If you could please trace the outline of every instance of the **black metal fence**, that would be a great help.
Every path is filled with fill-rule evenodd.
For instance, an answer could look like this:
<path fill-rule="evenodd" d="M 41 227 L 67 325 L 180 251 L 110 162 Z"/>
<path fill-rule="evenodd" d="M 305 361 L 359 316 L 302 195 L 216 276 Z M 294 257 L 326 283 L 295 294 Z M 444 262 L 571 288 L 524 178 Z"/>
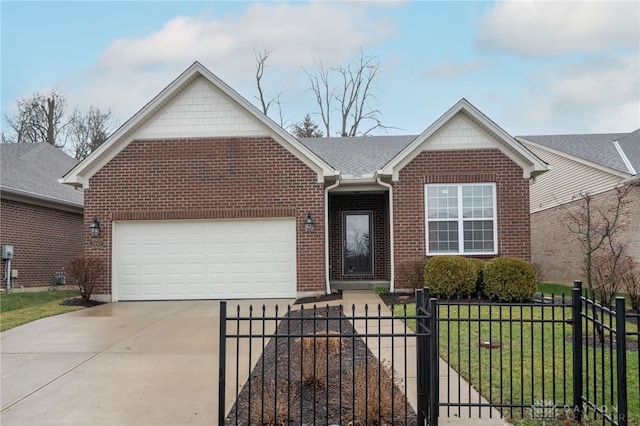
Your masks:
<path fill-rule="evenodd" d="M 342 306 L 287 309 L 283 311 L 277 307 L 269 313 L 264 306 L 257 313 L 251 306 L 245 313 L 238 308 L 228 316 L 226 302 L 221 302 L 220 334 L 219 425 L 290 424 L 382 424 L 401 425 L 424 424 L 423 415 L 416 407 L 417 395 L 426 394 L 425 382 L 417 383 L 416 348 L 418 340 L 428 336 L 432 327 L 424 325 L 416 334 L 405 326 L 407 322 L 415 323 L 419 318 L 414 314 L 389 312 L 381 306 L 359 310 L 353 307 L 347 311 Z M 431 354 L 417 359 L 438 358 Z M 428 306 L 420 312 L 430 312 Z"/>
<path fill-rule="evenodd" d="M 624 297 L 616 297 L 615 302 L 615 310 L 598 303 L 587 295 L 583 295 L 581 284 L 578 280 L 573 290 L 574 317 L 579 319 L 574 322 L 573 348 L 574 354 L 574 376 L 578 378 L 573 382 L 575 412 L 577 420 L 594 418 L 613 425 L 628 425 L 628 398 L 627 385 L 628 373 L 634 374 L 634 372 L 627 369 L 627 352 L 633 350 L 637 354 L 638 332 L 636 327 L 634 331 L 627 332 L 627 317 Z M 636 381 L 640 383 L 640 374 L 635 369 Z M 635 339 L 628 339 L 627 336 L 635 336 Z"/>
<path fill-rule="evenodd" d="M 341 306 L 308 309 L 264 310 L 236 311 L 227 316 L 225 301 L 221 303 L 220 345 L 219 424 L 402 424 L 437 425 L 439 417 L 491 417 L 495 415 L 513 419 L 593 421 L 623 426 L 628 423 L 628 405 L 627 378 L 638 384 L 632 391 L 631 404 L 640 406 L 640 359 L 637 355 L 640 333 L 635 325 L 627 327 L 627 322 L 638 324 L 639 314 L 625 314 L 624 299 L 617 299 L 615 310 L 599 305 L 584 294 L 577 281 L 571 297 L 544 297 L 525 303 L 501 303 L 479 299 L 438 300 L 429 297 L 428 289 L 416 292 L 416 312 L 405 309 L 388 311 L 383 307 L 346 310 Z M 632 365 L 627 364 L 628 353 L 634 354 Z"/>
<path fill-rule="evenodd" d="M 487 416 L 499 415 L 511 418 L 526 418 L 551 421 L 551 410 L 558 411 L 558 407 L 572 407 L 571 390 L 571 345 L 568 341 L 571 335 L 572 311 L 571 298 L 542 297 L 530 302 L 502 302 L 468 298 L 438 301 L 439 315 L 438 319 L 440 354 L 450 367 L 447 371 L 447 380 L 441 385 L 439 406 L 446 410 L 446 416 Z"/>

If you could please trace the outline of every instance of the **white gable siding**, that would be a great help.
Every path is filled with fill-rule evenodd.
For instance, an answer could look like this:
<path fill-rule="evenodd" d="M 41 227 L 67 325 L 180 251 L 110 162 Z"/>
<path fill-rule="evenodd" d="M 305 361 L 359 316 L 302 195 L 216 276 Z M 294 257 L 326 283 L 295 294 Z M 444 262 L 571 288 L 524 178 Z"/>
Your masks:
<path fill-rule="evenodd" d="M 229 136 L 264 136 L 268 134 L 265 128 L 250 114 L 240 108 L 228 97 L 220 92 L 204 78 L 200 77 L 166 105 L 143 129 L 138 132 L 135 138 L 155 138 Z"/>
<path fill-rule="evenodd" d="M 431 137 L 427 146 L 428 150 L 470 149 L 497 148 L 499 145 L 495 139 L 491 137 L 470 119 L 463 114 L 459 113 Z"/>
<path fill-rule="evenodd" d="M 532 145 L 524 143 L 531 151 L 551 165 L 551 170 L 537 177 L 531 186 L 530 195 L 530 209 L 531 213 L 554 207 L 562 203 L 570 201 L 581 192 L 588 192 L 592 194 L 597 194 L 613 189 L 622 179 L 612 174 Z"/>

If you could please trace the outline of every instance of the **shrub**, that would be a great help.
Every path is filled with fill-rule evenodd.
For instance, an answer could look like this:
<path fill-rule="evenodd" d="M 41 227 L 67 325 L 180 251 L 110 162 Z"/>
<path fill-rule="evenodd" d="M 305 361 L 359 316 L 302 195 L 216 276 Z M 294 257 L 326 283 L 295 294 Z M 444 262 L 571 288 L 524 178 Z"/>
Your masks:
<path fill-rule="evenodd" d="M 476 268 L 473 262 L 461 256 L 435 256 L 428 261 L 425 268 L 424 278 L 425 286 L 429 288 L 432 293 L 442 296 L 449 297 L 458 294 L 469 294 L 474 292 L 476 286 L 477 278 Z"/>
<path fill-rule="evenodd" d="M 537 283 L 533 267 L 527 261 L 517 258 L 504 256 L 495 258 L 485 263 L 483 271 L 484 293 L 490 297 L 496 297 L 501 300 L 529 300 L 535 294 L 537 287 Z"/>
<path fill-rule="evenodd" d="M 357 424 L 397 424 L 397 419 L 394 419 L 394 413 L 405 411 L 405 397 L 399 386 L 400 380 L 388 363 L 371 361 L 367 368 L 361 363 L 355 366 L 352 377 L 347 378 L 347 384 L 353 384 L 355 393 L 350 397 L 354 402 L 353 412 Z M 346 393 L 352 392 L 347 387 Z M 369 419 L 369 423 L 365 423 L 365 419 Z M 379 418 L 381 423 L 376 422 Z"/>
<path fill-rule="evenodd" d="M 426 259 L 424 258 L 415 259 L 406 261 L 399 264 L 395 272 L 396 288 L 406 288 L 415 289 L 423 286 L 424 280 L 424 275 Z"/>
<path fill-rule="evenodd" d="M 476 278 L 475 293 L 481 293 L 483 289 L 483 272 L 484 266 L 486 262 L 484 260 L 472 258 L 468 258 L 468 261 L 470 261 L 474 267 L 476 272 Z"/>
<path fill-rule="evenodd" d="M 65 267 L 66 273 L 79 288 L 81 296 L 85 303 L 89 303 L 91 296 L 101 277 L 105 268 L 104 263 L 101 258 L 95 256 L 81 255 L 70 258 Z"/>
<path fill-rule="evenodd" d="M 630 303 L 632 309 L 638 312 L 640 304 L 640 268 L 636 262 L 635 263 L 632 259 L 626 270 L 622 271 L 621 276 L 622 282 Z"/>
<path fill-rule="evenodd" d="M 615 303 L 615 298 L 623 285 L 623 280 L 624 274 L 629 268 L 633 259 L 622 252 L 615 253 L 607 250 L 597 250 L 592 256 L 592 285 L 595 296 L 602 304 L 608 307 L 613 307 Z"/>
<path fill-rule="evenodd" d="M 292 401 L 287 398 L 287 392 L 290 385 L 287 381 L 282 381 L 278 380 L 278 386 L 272 378 L 268 383 L 263 383 L 263 377 L 259 376 L 255 376 L 248 379 L 252 382 L 251 387 L 251 396 L 248 403 L 250 413 L 255 413 L 253 418 L 260 417 L 260 424 L 267 426 L 273 426 L 289 424 L 288 409 Z"/>
<path fill-rule="evenodd" d="M 340 352 L 341 344 L 341 339 L 335 332 L 323 333 L 320 332 L 314 335 L 306 336 L 298 339 L 299 345 L 299 352 L 302 365 L 302 380 L 305 385 L 323 387 L 328 379 L 327 359 Z"/>
<path fill-rule="evenodd" d="M 378 295 L 386 295 L 390 294 L 390 290 L 388 287 L 382 286 L 377 286 L 372 290 Z"/>

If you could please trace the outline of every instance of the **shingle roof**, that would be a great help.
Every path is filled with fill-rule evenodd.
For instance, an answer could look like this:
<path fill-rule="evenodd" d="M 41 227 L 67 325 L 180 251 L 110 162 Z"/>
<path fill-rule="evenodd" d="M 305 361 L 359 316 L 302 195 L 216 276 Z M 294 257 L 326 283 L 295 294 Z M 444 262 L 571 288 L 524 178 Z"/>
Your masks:
<path fill-rule="evenodd" d="M 575 135 L 553 135 L 531 136 L 520 136 L 521 138 L 565 153 L 625 173 L 633 174 L 620 155 L 613 142 L 625 137 L 628 133 L 601 133 L 599 134 Z"/>
<path fill-rule="evenodd" d="M 620 153 L 615 146 L 614 141 L 620 141 L 619 145 L 631 163 L 636 172 L 640 169 L 640 137 L 639 130 L 629 134 L 625 133 L 595 134 L 549 135 L 523 136 L 519 137 L 540 145 L 545 146 L 588 161 L 619 171 L 630 174 L 634 174 L 633 170 L 629 169 Z"/>
<path fill-rule="evenodd" d="M 630 133 L 617 141 L 619 145 L 627 157 L 632 166 L 635 170 L 636 174 L 640 173 L 640 129 Z"/>
<path fill-rule="evenodd" d="M 383 136 L 349 137 L 298 138 L 304 145 L 337 170 L 340 170 L 345 177 L 361 178 L 374 174 L 418 136 L 415 135 L 406 135 L 402 136 Z"/>
<path fill-rule="evenodd" d="M 83 193 L 67 185 L 61 184 L 57 180 L 78 163 L 75 159 L 69 156 L 60 149 L 46 143 L 18 143 L 16 144 L 0 144 L 0 186 L 3 191 L 11 192 L 42 199 L 46 199 L 76 206 L 83 207 Z"/>

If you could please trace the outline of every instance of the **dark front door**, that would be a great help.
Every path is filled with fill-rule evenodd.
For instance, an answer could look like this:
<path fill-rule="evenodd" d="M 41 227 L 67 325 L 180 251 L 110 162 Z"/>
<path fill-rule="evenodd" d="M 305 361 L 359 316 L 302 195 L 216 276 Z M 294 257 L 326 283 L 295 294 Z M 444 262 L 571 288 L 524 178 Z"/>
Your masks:
<path fill-rule="evenodd" d="M 356 274 L 372 274 L 371 225 L 371 212 L 345 212 L 343 215 L 343 262 L 345 275 Z"/>

